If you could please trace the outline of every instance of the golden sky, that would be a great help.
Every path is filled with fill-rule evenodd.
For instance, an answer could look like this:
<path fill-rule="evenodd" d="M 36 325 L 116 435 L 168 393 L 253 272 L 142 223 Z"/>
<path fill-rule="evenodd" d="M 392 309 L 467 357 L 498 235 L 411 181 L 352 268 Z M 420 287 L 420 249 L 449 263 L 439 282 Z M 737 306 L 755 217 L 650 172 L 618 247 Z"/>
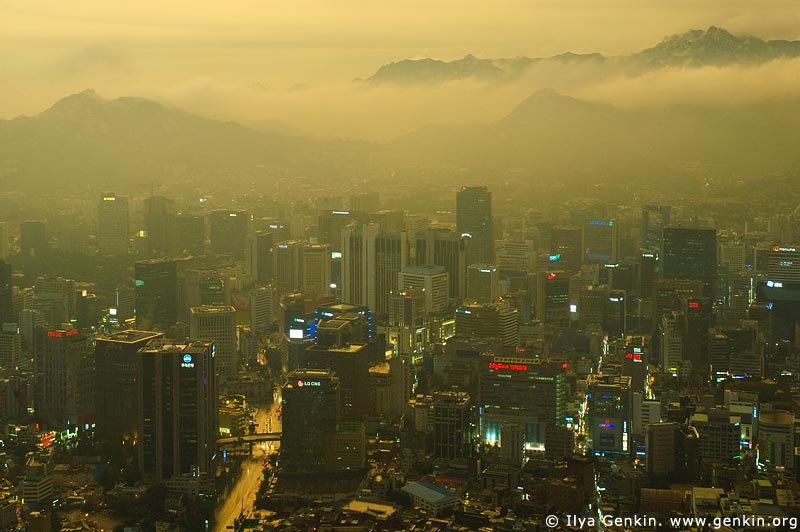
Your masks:
<path fill-rule="evenodd" d="M 105 96 L 139 95 L 164 99 L 200 112 L 208 100 L 208 87 L 242 87 L 258 83 L 268 91 L 285 91 L 299 83 L 321 90 L 349 83 L 355 77 L 367 77 L 383 64 L 405 58 L 428 57 L 451 59 L 472 53 L 480 57 L 547 56 L 567 51 L 624 54 L 651 46 L 667 35 L 716 24 L 736 33 L 747 33 L 770 39 L 800 39 L 800 2 L 796 0 L 519 0 L 407 0 L 394 2 L 351 0 L 141 0 L 133 2 L 114 0 L 0 0 L 0 118 L 39 112 L 66 94 L 92 87 Z M 292 118 L 255 112 L 254 119 Z M 214 107 L 210 114 L 225 114 Z"/>

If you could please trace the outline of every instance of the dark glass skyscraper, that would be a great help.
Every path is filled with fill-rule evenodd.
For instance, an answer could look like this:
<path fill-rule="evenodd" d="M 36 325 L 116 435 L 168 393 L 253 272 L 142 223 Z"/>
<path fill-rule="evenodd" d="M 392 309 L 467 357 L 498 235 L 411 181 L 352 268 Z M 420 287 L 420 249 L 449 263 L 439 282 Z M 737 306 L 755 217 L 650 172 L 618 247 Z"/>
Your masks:
<path fill-rule="evenodd" d="M 163 335 L 159 333 L 133 330 L 128 330 L 101 337 L 96 338 L 95 353 L 95 364 L 97 375 L 97 433 L 115 443 L 130 438 L 134 438 L 137 432 L 137 421 L 136 368 L 135 359 L 136 353 L 150 341 Z"/>
<path fill-rule="evenodd" d="M 663 278 L 668 279 L 684 279 L 702 281 L 704 296 L 714 298 L 716 293 L 717 255 L 717 238 L 715 229 L 669 227 L 664 229 L 663 256 Z"/>
<path fill-rule="evenodd" d="M 244 259 L 247 242 L 249 219 L 248 212 L 241 210 L 216 210 L 211 213 L 209 221 L 210 248 L 213 253 L 224 255 L 228 255 L 237 260 Z"/>
<path fill-rule="evenodd" d="M 178 311 L 177 276 L 177 261 L 173 260 L 153 259 L 135 262 L 135 299 L 137 328 L 145 330 L 165 330 L 177 322 Z"/>
<path fill-rule="evenodd" d="M 136 354 L 138 434 L 139 465 L 145 478 L 160 481 L 186 474 L 197 476 L 205 474 L 214 477 L 213 462 L 219 429 L 215 358 L 215 343 L 203 340 L 194 340 L 178 343 L 172 340 L 155 339 Z"/>
<path fill-rule="evenodd" d="M 14 316 L 12 298 L 12 269 L 10 264 L 0 259 L 0 327 L 4 323 L 12 323 L 17 321 Z"/>
<path fill-rule="evenodd" d="M 129 225 L 129 208 L 127 198 L 118 196 L 113 193 L 102 193 L 98 203 L 97 222 L 97 245 L 101 255 L 123 255 L 128 253 Z"/>
<path fill-rule="evenodd" d="M 145 208 L 145 230 L 147 234 L 147 257 L 171 257 L 176 251 L 176 214 L 174 200 L 160 196 L 152 196 L 144 200 Z"/>
<path fill-rule="evenodd" d="M 472 187 L 462 186 L 456 197 L 456 222 L 457 230 L 460 234 L 469 236 L 470 240 L 467 252 L 467 264 L 482 263 L 493 263 L 495 258 L 492 210 L 492 196 L 486 187 Z"/>

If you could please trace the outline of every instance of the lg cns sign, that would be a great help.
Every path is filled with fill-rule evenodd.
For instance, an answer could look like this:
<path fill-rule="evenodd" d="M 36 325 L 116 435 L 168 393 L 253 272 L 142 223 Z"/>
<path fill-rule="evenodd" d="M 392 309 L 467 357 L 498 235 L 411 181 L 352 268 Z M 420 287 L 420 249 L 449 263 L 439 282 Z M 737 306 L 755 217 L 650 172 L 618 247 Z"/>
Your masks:
<path fill-rule="evenodd" d="M 319 381 L 303 380 L 298 380 L 297 382 L 297 386 L 301 388 L 304 387 L 321 387 L 321 382 Z"/>
<path fill-rule="evenodd" d="M 194 362 L 193 361 L 192 355 L 187 353 L 188 354 L 184 354 L 181 365 L 181 367 L 186 368 L 194 368 L 195 366 Z"/>

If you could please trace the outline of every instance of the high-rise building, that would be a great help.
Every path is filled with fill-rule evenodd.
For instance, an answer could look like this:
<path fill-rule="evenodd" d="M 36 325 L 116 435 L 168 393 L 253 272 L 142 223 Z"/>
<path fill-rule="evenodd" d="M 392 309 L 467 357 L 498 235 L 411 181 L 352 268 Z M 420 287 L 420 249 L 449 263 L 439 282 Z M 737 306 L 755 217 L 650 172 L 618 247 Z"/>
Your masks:
<path fill-rule="evenodd" d="M 9 239 L 8 224 L 5 222 L 0 222 L 0 260 L 6 260 L 8 256 L 9 250 Z"/>
<path fill-rule="evenodd" d="M 63 306 L 64 314 L 62 322 L 71 322 L 77 318 L 77 286 L 74 280 L 57 277 L 52 277 L 45 276 L 36 278 L 35 293 L 36 300 L 46 300 L 57 301 Z M 51 323 L 55 324 L 52 320 Z"/>
<path fill-rule="evenodd" d="M 417 232 L 416 239 L 416 266 L 441 266 L 447 271 L 449 286 L 449 296 L 452 300 L 459 301 L 466 296 L 467 247 L 470 242 L 468 238 L 446 229 L 429 229 Z"/>
<path fill-rule="evenodd" d="M 791 412 L 778 410 L 766 411 L 762 410 L 759 414 L 758 421 L 758 456 L 760 464 L 770 470 L 785 471 L 795 471 L 796 464 L 795 459 L 794 444 L 796 436 L 795 414 Z"/>
<path fill-rule="evenodd" d="M 425 307 L 425 293 L 416 289 L 406 291 L 397 291 L 390 294 L 389 300 L 388 341 L 395 345 L 397 353 L 403 354 L 421 352 L 427 345 L 427 323 Z"/>
<path fill-rule="evenodd" d="M 97 219 L 97 245 L 100 255 L 124 255 L 128 253 L 128 241 L 130 233 L 129 222 L 129 212 L 128 199 L 109 192 L 101 194 L 98 204 Z"/>
<path fill-rule="evenodd" d="M 75 329 L 41 329 L 35 333 L 34 344 L 35 397 L 36 417 L 44 425 L 52 428 L 72 426 L 81 428 L 95 421 L 95 367 L 91 344 L 89 338 Z"/>
<path fill-rule="evenodd" d="M 331 369 L 338 378 L 341 392 L 341 419 L 344 421 L 361 422 L 368 413 L 369 403 L 369 352 L 367 344 L 351 343 L 336 345 L 324 345 L 318 344 L 307 347 L 303 354 L 302 367 L 308 369 Z M 327 321 L 327 326 L 333 328 L 346 327 L 343 321 L 335 319 Z M 318 330 L 324 325 L 320 324 Z"/>
<path fill-rule="evenodd" d="M 305 246 L 302 258 L 303 262 L 302 271 L 302 291 L 305 296 L 312 299 L 329 294 L 331 281 L 331 255 L 330 246 L 326 244 L 310 244 Z"/>
<path fill-rule="evenodd" d="M 6 263 L 4 260 L 0 259 L 0 328 L 5 323 L 14 323 L 18 321 L 15 315 L 13 307 L 12 286 L 12 268 L 10 263 Z"/>
<path fill-rule="evenodd" d="M 251 280 L 260 286 L 265 286 L 273 281 L 275 256 L 276 236 L 274 233 L 267 231 L 258 231 L 252 234 L 247 237 L 246 262 L 248 266 L 248 270 Z"/>
<path fill-rule="evenodd" d="M 664 229 L 663 254 L 663 278 L 668 279 L 683 279 L 699 281 L 703 283 L 703 295 L 713 299 L 716 295 L 717 259 L 717 238 L 715 229 L 703 229 L 668 227 Z"/>
<path fill-rule="evenodd" d="M 338 377 L 330 369 L 301 369 L 290 372 L 282 391 L 282 431 L 280 452 L 282 468 L 289 472 L 299 472 L 318 473 L 326 468 L 326 446 L 336 432 L 336 426 L 340 419 L 340 387 Z"/>
<path fill-rule="evenodd" d="M 278 243 L 275 252 L 275 266 L 274 270 L 275 278 L 275 285 L 279 294 L 283 294 L 297 292 L 301 291 L 304 278 L 303 274 L 305 242 L 301 240 L 287 240 Z"/>
<path fill-rule="evenodd" d="M 378 192 L 372 191 L 362 191 L 351 194 L 348 201 L 351 211 L 376 212 L 380 209 L 380 196 Z"/>
<path fill-rule="evenodd" d="M 727 464 L 736 456 L 740 454 L 741 444 L 741 416 L 732 412 L 727 408 L 714 408 L 707 411 L 694 413 L 689 420 L 689 425 L 697 430 L 698 436 L 698 448 L 701 461 L 708 464 Z"/>
<path fill-rule="evenodd" d="M 19 242 L 21 254 L 27 256 L 39 256 L 48 248 L 48 242 L 45 223 L 42 221 L 28 221 L 20 223 L 20 238 Z"/>
<path fill-rule="evenodd" d="M 250 291 L 250 328 L 253 333 L 258 334 L 262 334 L 271 329 L 274 322 L 273 310 L 274 304 L 273 296 L 274 294 L 273 288 L 268 286 L 254 289 Z"/>
<path fill-rule="evenodd" d="M 470 395 L 464 392 L 446 391 L 433 393 L 433 405 L 432 414 L 434 430 L 433 440 L 435 457 L 448 459 L 465 458 L 471 456 L 472 418 L 473 412 Z"/>
<path fill-rule="evenodd" d="M 512 423 L 520 425 L 522 429 L 524 448 L 531 450 L 541 450 L 544 446 L 547 426 L 566 426 L 566 371 L 561 363 L 536 363 L 530 359 L 514 357 L 503 357 L 491 355 L 481 357 L 480 388 L 481 411 L 480 426 L 481 439 L 485 444 L 505 446 L 502 440 L 502 428 L 504 424 Z"/>
<path fill-rule="evenodd" d="M 480 303 L 490 303 L 496 301 L 500 295 L 500 278 L 497 265 L 492 264 L 470 264 L 467 269 L 467 299 L 473 301 Z"/>
<path fill-rule="evenodd" d="M 462 186 L 456 197 L 456 231 L 470 240 L 467 249 L 467 264 L 484 263 L 493 263 L 495 258 L 494 239 L 494 227 L 492 215 L 492 195 L 485 186 L 475 187 Z"/>
<path fill-rule="evenodd" d="M 97 425 L 97 434 L 113 442 L 118 443 L 124 440 L 136 440 L 138 423 L 136 412 L 138 404 L 136 386 L 136 353 L 150 341 L 161 337 L 162 333 L 133 330 L 126 330 L 120 332 L 98 337 L 95 346 Z"/>
<path fill-rule="evenodd" d="M 5 325 L 0 324 L 0 367 L 7 368 L 14 368 L 22 357 L 22 336 L 18 328 L 17 324 L 12 323 L 3 324 Z M 0 419 L 2 419 L 3 415 L 0 415 Z"/>
<path fill-rule="evenodd" d="M 234 377 L 238 374 L 238 353 L 236 331 L 236 309 L 231 306 L 203 306 L 191 308 L 190 337 L 195 339 L 210 340 L 215 344 L 215 368 L 217 375 L 223 379 Z"/>
<path fill-rule="evenodd" d="M 176 213 L 174 200 L 161 196 L 152 196 L 144 199 L 144 225 L 146 237 L 147 256 L 152 258 L 171 257 L 176 254 Z"/>
<path fill-rule="evenodd" d="M 560 270 L 556 271 L 537 271 L 536 310 L 537 319 L 549 325 L 554 325 L 564 327 L 568 326 L 570 313 L 570 277 L 566 272 Z"/>
<path fill-rule="evenodd" d="M 219 414 L 215 364 L 215 346 L 213 342 L 200 340 L 177 342 L 165 339 L 155 339 L 136 353 L 136 377 L 138 431 L 139 439 L 137 443 L 139 466 L 145 478 L 157 482 L 184 475 L 213 477 L 216 443 L 219 433 Z"/>
<path fill-rule="evenodd" d="M 399 274 L 408 263 L 408 250 L 405 232 L 395 233 L 382 232 L 379 225 L 370 223 L 359 226 L 349 226 L 343 230 L 342 297 L 344 302 L 367 306 L 377 313 L 384 313 L 388 311 L 388 300 L 390 291 L 397 289 Z"/>
<path fill-rule="evenodd" d="M 653 423 L 648 426 L 646 432 L 646 460 L 648 476 L 659 478 L 668 478 L 683 466 L 680 461 L 680 448 L 681 428 L 677 423 L 671 422 Z"/>
<path fill-rule="evenodd" d="M 178 295 L 177 260 L 151 259 L 135 262 L 135 291 L 136 313 L 136 327 L 141 330 L 155 330 L 164 331 L 178 321 Z"/>
<path fill-rule="evenodd" d="M 548 261 L 554 269 L 561 270 L 572 273 L 580 271 L 583 261 L 582 232 L 580 227 L 553 227 L 550 231 L 550 253 L 548 256 Z"/>
<path fill-rule="evenodd" d="M 773 282 L 788 283 L 795 283 L 800 284 L 800 253 L 797 246 L 793 245 L 777 245 L 772 247 L 767 256 L 768 265 L 767 268 L 767 278 Z"/>
<path fill-rule="evenodd" d="M 249 214 L 243 210 L 215 210 L 210 214 L 209 221 L 210 251 L 219 255 L 227 255 L 236 260 L 243 260 L 245 256 L 249 226 Z"/>
<path fill-rule="evenodd" d="M 602 454 L 611 453 L 629 453 L 629 435 L 632 429 L 632 407 L 631 378 L 626 376 L 607 374 L 597 375 L 593 374 L 588 377 L 588 392 L 587 396 L 588 416 L 588 431 L 592 441 L 592 451 Z"/>
<path fill-rule="evenodd" d="M 405 291 L 414 289 L 423 290 L 425 299 L 425 313 L 430 314 L 443 312 L 448 308 L 449 300 L 449 286 L 448 275 L 443 266 L 430 266 L 404 267 L 398 276 L 398 290 Z"/>
<path fill-rule="evenodd" d="M 455 312 L 455 319 L 456 335 L 460 337 L 485 339 L 494 338 L 499 340 L 502 346 L 511 348 L 519 344 L 519 311 L 502 302 L 488 304 L 469 304 L 458 307 Z"/>
<path fill-rule="evenodd" d="M 684 329 L 685 313 L 677 311 L 672 311 L 662 316 L 660 327 L 660 347 L 661 351 L 660 364 L 663 372 L 676 376 L 679 374 L 685 355 L 685 333 Z"/>
<path fill-rule="evenodd" d="M 670 219 L 671 207 L 664 205 L 646 204 L 642 206 L 641 235 L 642 248 L 653 250 L 656 252 L 662 251 L 663 234 L 663 230 L 670 225 Z"/>
<path fill-rule="evenodd" d="M 584 262 L 591 264 L 616 264 L 619 258 L 619 225 L 616 220 L 605 220 L 589 219 L 585 221 L 583 228 L 583 240 Z"/>
<path fill-rule="evenodd" d="M 365 212 L 353 210 L 329 210 L 321 213 L 319 217 L 319 233 L 320 243 L 329 245 L 332 252 L 343 253 L 343 230 L 353 222 L 358 226 L 367 222 L 368 218 Z"/>
<path fill-rule="evenodd" d="M 201 256 L 205 255 L 206 236 L 206 228 L 205 217 L 201 215 L 195 215 L 184 212 L 179 212 L 176 216 L 175 223 L 176 231 L 177 249 L 182 252 L 194 256 Z"/>

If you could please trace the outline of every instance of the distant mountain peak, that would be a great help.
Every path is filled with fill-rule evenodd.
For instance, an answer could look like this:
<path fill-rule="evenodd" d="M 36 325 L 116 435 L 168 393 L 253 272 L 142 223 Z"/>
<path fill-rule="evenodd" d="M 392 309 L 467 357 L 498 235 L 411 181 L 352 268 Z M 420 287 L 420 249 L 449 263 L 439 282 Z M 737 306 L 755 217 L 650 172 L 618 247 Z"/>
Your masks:
<path fill-rule="evenodd" d="M 611 60 L 599 53 L 581 53 L 567 52 L 549 57 L 479 58 L 470 53 L 461 58 L 449 62 L 430 58 L 400 61 L 383 65 L 366 81 L 372 83 L 425 84 L 467 79 L 475 79 L 487 82 L 506 82 L 516 80 L 531 65 L 549 62 L 567 67 L 590 63 L 595 65 L 608 64 L 613 68 L 622 66 L 629 73 L 637 73 L 656 68 L 672 66 L 693 67 L 729 65 L 734 64 L 756 64 L 784 57 L 800 57 L 800 41 L 766 41 L 749 35 L 735 35 L 723 27 L 711 25 L 706 29 L 691 29 L 683 33 L 667 36 L 653 47 L 628 55 L 616 57 Z"/>

